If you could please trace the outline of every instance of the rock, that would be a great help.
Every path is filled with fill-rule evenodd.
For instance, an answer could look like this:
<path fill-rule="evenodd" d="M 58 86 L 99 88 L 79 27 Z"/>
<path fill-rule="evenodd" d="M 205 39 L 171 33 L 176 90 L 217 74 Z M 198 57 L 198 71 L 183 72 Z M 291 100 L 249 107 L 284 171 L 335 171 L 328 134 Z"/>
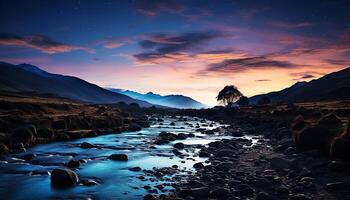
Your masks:
<path fill-rule="evenodd" d="M 144 196 L 144 200 L 156 200 L 157 199 L 154 195 L 150 194 L 148 194 Z"/>
<path fill-rule="evenodd" d="M 71 160 L 67 163 L 67 167 L 72 168 L 76 168 L 80 166 L 80 162 L 77 160 Z"/>
<path fill-rule="evenodd" d="M 299 194 L 295 195 L 291 195 L 290 197 L 290 200 L 311 200 L 313 199 L 309 197 L 304 194 Z"/>
<path fill-rule="evenodd" d="M 138 131 L 142 130 L 142 127 L 139 125 L 135 123 L 131 123 L 129 126 L 129 130 L 132 131 Z"/>
<path fill-rule="evenodd" d="M 139 167 L 133 167 L 128 169 L 131 171 L 135 171 L 134 172 L 143 170 Z"/>
<path fill-rule="evenodd" d="M 210 152 L 203 150 L 202 149 L 199 153 L 199 157 L 210 157 L 211 153 L 210 155 Z"/>
<path fill-rule="evenodd" d="M 48 139 L 53 137 L 54 135 L 54 131 L 52 129 L 46 128 L 41 128 L 37 130 L 37 136 L 43 138 L 48 138 Z"/>
<path fill-rule="evenodd" d="M 280 194 L 289 194 L 290 193 L 289 189 L 285 186 L 282 185 L 277 188 L 277 192 Z"/>
<path fill-rule="evenodd" d="M 258 194 L 255 199 L 256 200 L 273 200 L 274 198 L 267 193 L 263 192 L 262 192 L 258 193 Z"/>
<path fill-rule="evenodd" d="M 204 165 L 200 162 L 196 163 L 192 166 L 196 169 L 200 169 L 204 167 Z"/>
<path fill-rule="evenodd" d="M 108 158 L 112 160 L 121 161 L 128 161 L 128 156 L 125 154 L 113 154 L 108 157 Z"/>
<path fill-rule="evenodd" d="M 190 195 L 196 199 L 207 199 L 209 195 L 209 188 L 207 187 L 200 187 L 198 188 L 192 188 L 190 191 Z"/>
<path fill-rule="evenodd" d="M 247 196 L 252 196 L 254 194 L 254 190 L 251 188 L 244 188 L 246 189 L 241 189 L 234 191 L 234 195 L 238 197 Z"/>
<path fill-rule="evenodd" d="M 21 152 L 26 152 L 26 150 L 23 143 L 16 143 L 13 145 L 12 146 L 13 151 L 18 153 Z"/>
<path fill-rule="evenodd" d="M 87 186 L 92 186 L 97 185 L 99 184 L 95 181 L 90 179 L 86 180 L 82 180 L 81 183 L 82 185 Z"/>
<path fill-rule="evenodd" d="M 83 148 L 94 148 L 95 146 L 94 145 L 87 142 L 82 142 L 84 143 L 81 143 L 80 147 Z"/>
<path fill-rule="evenodd" d="M 330 183 L 326 184 L 326 188 L 329 190 L 340 190 L 345 188 L 345 186 L 344 182 L 333 182 L 335 183 Z"/>
<path fill-rule="evenodd" d="M 315 125 L 306 127 L 300 131 L 294 131 L 293 134 L 294 139 L 298 148 L 302 150 L 320 149 L 326 152 L 330 152 L 330 148 L 335 138 L 341 135 L 343 131 L 342 123 L 340 119 L 333 114 L 331 114 L 324 117 Z"/>
<path fill-rule="evenodd" d="M 179 149 L 184 149 L 185 145 L 183 143 L 179 142 L 180 143 L 175 143 L 174 146 L 174 148 Z"/>
<path fill-rule="evenodd" d="M 222 198 L 226 197 L 229 193 L 229 190 L 228 190 L 224 188 L 220 188 L 210 191 L 209 196 L 212 198 Z"/>
<path fill-rule="evenodd" d="M 182 153 L 176 149 L 174 149 L 171 151 L 175 154 L 174 155 L 178 156 L 182 155 Z"/>
<path fill-rule="evenodd" d="M 21 127 L 14 130 L 13 134 L 11 136 L 13 142 L 18 143 L 30 144 L 30 143 L 35 141 L 36 129 L 34 125 L 28 125 Z"/>
<path fill-rule="evenodd" d="M 19 158 L 26 160 L 30 160 L 36 157 L 37 155 L 33 153 L 28 153 L 23 155 Z"/>
<path fill-rule="evenodd" d="M 277 157 L 275 157 L 271 159 L 270 163 L 273 168 L 281 170 L 282 169 L 286 169 L 290 168 L 290 167 L 292 163 L 291 161 L 283 158 Z"/>
<path fill-rule="evenodd" d="M 8 152 L 9 149 L 8 148 L 5 144 L 1 143 L 0 144 L 0 154 L 4 154 L 4 153 Z"/>
<path fill-rule="evenodd" d="M 71 186 L 75 184 L 79 181 L 79 179 L 76 173 L 73 171 L 69 169 L 65 168 L 57 168 L 59 169 L 54 169 L 51 174 L 51 185 L 55 187 L 67 187 Z"/>

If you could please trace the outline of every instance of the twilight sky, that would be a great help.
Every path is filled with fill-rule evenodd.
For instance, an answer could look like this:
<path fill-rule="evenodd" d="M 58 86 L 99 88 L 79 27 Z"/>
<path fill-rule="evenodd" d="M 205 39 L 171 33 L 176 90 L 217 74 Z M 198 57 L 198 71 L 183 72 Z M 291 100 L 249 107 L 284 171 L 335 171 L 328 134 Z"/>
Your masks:
<path fill-rule="evenodd" d="M 30 63 L 50 72 L 76 76 L 104 87 L 111 87 L 134 90 L 140 92 L 153 92 L 163 94 L 184 94 L 209 105 L 216 105 L 215 97 L 220 89 L 229 84 L 235 84 L 246 96 L 282 89 L 298 81 L 308 81 L 334 71 L 350 66 L 350 1 L 322 0 L 282 0 L 245 0 L 240 1 L 228 0 L 214 1 L 196 0 L 192 1 L 166 0 L 146 1 L 142 0 L 128 1 L 119 0 L 111 1 L 72 0 L 32 1 L 0 0 L 0 61 L 15 63 Z"/>

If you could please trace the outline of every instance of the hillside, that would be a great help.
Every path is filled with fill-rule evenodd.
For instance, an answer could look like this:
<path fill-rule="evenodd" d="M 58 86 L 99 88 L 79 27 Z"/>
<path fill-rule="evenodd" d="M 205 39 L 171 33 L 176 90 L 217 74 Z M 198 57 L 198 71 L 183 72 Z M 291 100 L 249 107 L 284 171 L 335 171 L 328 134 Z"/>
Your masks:
<path fill-rule="evenodd" d="M 146 93 L 147 94 L 142 94 L 134 91 L 126 90 L 111 88 L 106 88 L 114 92 L 126 95 L 136 99 L 146 101 L 155 104 L 169 107 L 178 108 L 182 108 L 184 109 L 189 108 L 193 108 L 197 109 L 202 108 L 206 108 L 207 106 L 189 97 L 181 95 L 161 95 L 150 92 Z"/>
<path fill-rule="evenodd" d="M 134 99 L 126 95 L 115 93 L 83 80 L 76 77 L 49 73 L 35 66 L 26 64 L 16 65 L 0 62 L 0 90 L 16 92 L 32 92 L 53 94 L 59 96 L 88 103 L 116 103 L 122 101 L 126 103 L 137 103 L 141 106 L 148 107 L 153 106 L 150 103 Z"/>
<path fill-rule="evenodd" d="M 273 103 L 280 102 L 302 102 L 313 101 L 336 100 L 346 100 L 350 99 L 350 68 L 346 68 L 337 72 L 331 73 L 322 77 L 318 79 L 313 80 L 309 82 L 298 82 L 292 86 L 283 90 L 260 95 L 253 96 L 249 99 L 251 104 L 255 104 L 263 97 L 268 97 Z"/>

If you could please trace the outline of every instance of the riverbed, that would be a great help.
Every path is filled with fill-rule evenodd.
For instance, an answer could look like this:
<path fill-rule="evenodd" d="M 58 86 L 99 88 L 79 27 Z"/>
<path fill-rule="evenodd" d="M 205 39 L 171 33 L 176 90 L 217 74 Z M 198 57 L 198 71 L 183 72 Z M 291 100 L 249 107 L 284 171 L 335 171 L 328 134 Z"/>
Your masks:
<path fill-rule="evenodd" d="M 173 192 L 172 184 L 176 181 L 186 181 L 187 175 L 195 171 L 193 164 L 200 162 L 206 165 L 207 159 L 197 156 L 200 148 L 214 141 L 225 139 L 232 139 L 232 137 L 215 131 L 215 134 L 204 134 L 206 130 L 219 130 L 226 125 L 211 121 L 190 117 L 152 116 L 151 126 L 140 131 L 111 134 L 90 138 L 40 145 L 21 153 L 11 154 L 1 158 L 0 169 L 0 196 L 4 199 L 142 199 L 147 193 L 166 194 Z M 65 165 L 71 160 L 80 160 L 80 166 L 74 169 L 81 181 L 89 181 L 94 183 L 88 186 L 80 184 L 67 188 L 53 188 L 50 183 L 50 172 L 54 169 Z M 166 144 L 157 145 L 153 143 L 160 132 L 170 132 L 176 134 L 192 134 L 192 136 L 182 140 L 176 140 Z M 125 162 L 109 160 L 108 155 L 119 153 L 128 155 L 129 160 Z M 163 168 L 173 169 L 172 173 L 162 174 L 161 178 L 155 177 L 153 172 Z M 182 142 L 186 148 L 178 150 L 184 156 L 174 155 L 174 143 Z M 83 141 L 93 145 L 95 148 L 80 148 Z M 139 171 L 130 169 L 140 167 Z M 256 141 L 248 136 L 244 137 Z"/>

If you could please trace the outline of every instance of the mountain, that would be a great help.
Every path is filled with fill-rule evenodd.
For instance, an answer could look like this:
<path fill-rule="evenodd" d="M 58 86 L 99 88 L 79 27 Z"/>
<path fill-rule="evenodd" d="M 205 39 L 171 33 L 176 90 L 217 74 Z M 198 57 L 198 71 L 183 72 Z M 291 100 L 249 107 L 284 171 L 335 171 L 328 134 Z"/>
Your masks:
<path fill-rule="evenodd" d="M 35 66 L 27 64 L 13 65 L 8 63 L 0 62 L 0 90 L 18 92 L 28 92 L 47 93 L 88 103 L 116 103 L 122 101 L 129 104 L 132 103 L 136 103 L 144 107 L 154 106 L 147 102 L 134 99 L 126 95 L 115 93 L 83 80 L 76 77 L 62 75 L 49 73 Z"/>
<path fill-rule="evenodd" d="M 278 91 L 265 94 L 259 95 L 254 96 L 249 99 L 251 104 L 255 104 L 263 97 L 268 97 L 273 103 L 280 102 L 304 102 L 308 101 L 329 100 L 346 100 L 350 99 L 350 66 L 348 68 L 326 75 L 318 79 L 313 80 L 309 82 L 298 82 L 288 88 Z"/>
<path fill-rule="evenodd" d="M 114 92 L 122 94 L 127 95 L 133 98 L 149 102 L 155 104 L 169 107 L 185 109 L 188 108 L 194 108 L 196 109 L 203 108 L 209 107 L 189 97 L 181 95 L 161 95 L 150 92 L 146 93 L 147 94 L 142 94 L 134 91 L 126 90 L 111 88 L 106 88 Z"/>

